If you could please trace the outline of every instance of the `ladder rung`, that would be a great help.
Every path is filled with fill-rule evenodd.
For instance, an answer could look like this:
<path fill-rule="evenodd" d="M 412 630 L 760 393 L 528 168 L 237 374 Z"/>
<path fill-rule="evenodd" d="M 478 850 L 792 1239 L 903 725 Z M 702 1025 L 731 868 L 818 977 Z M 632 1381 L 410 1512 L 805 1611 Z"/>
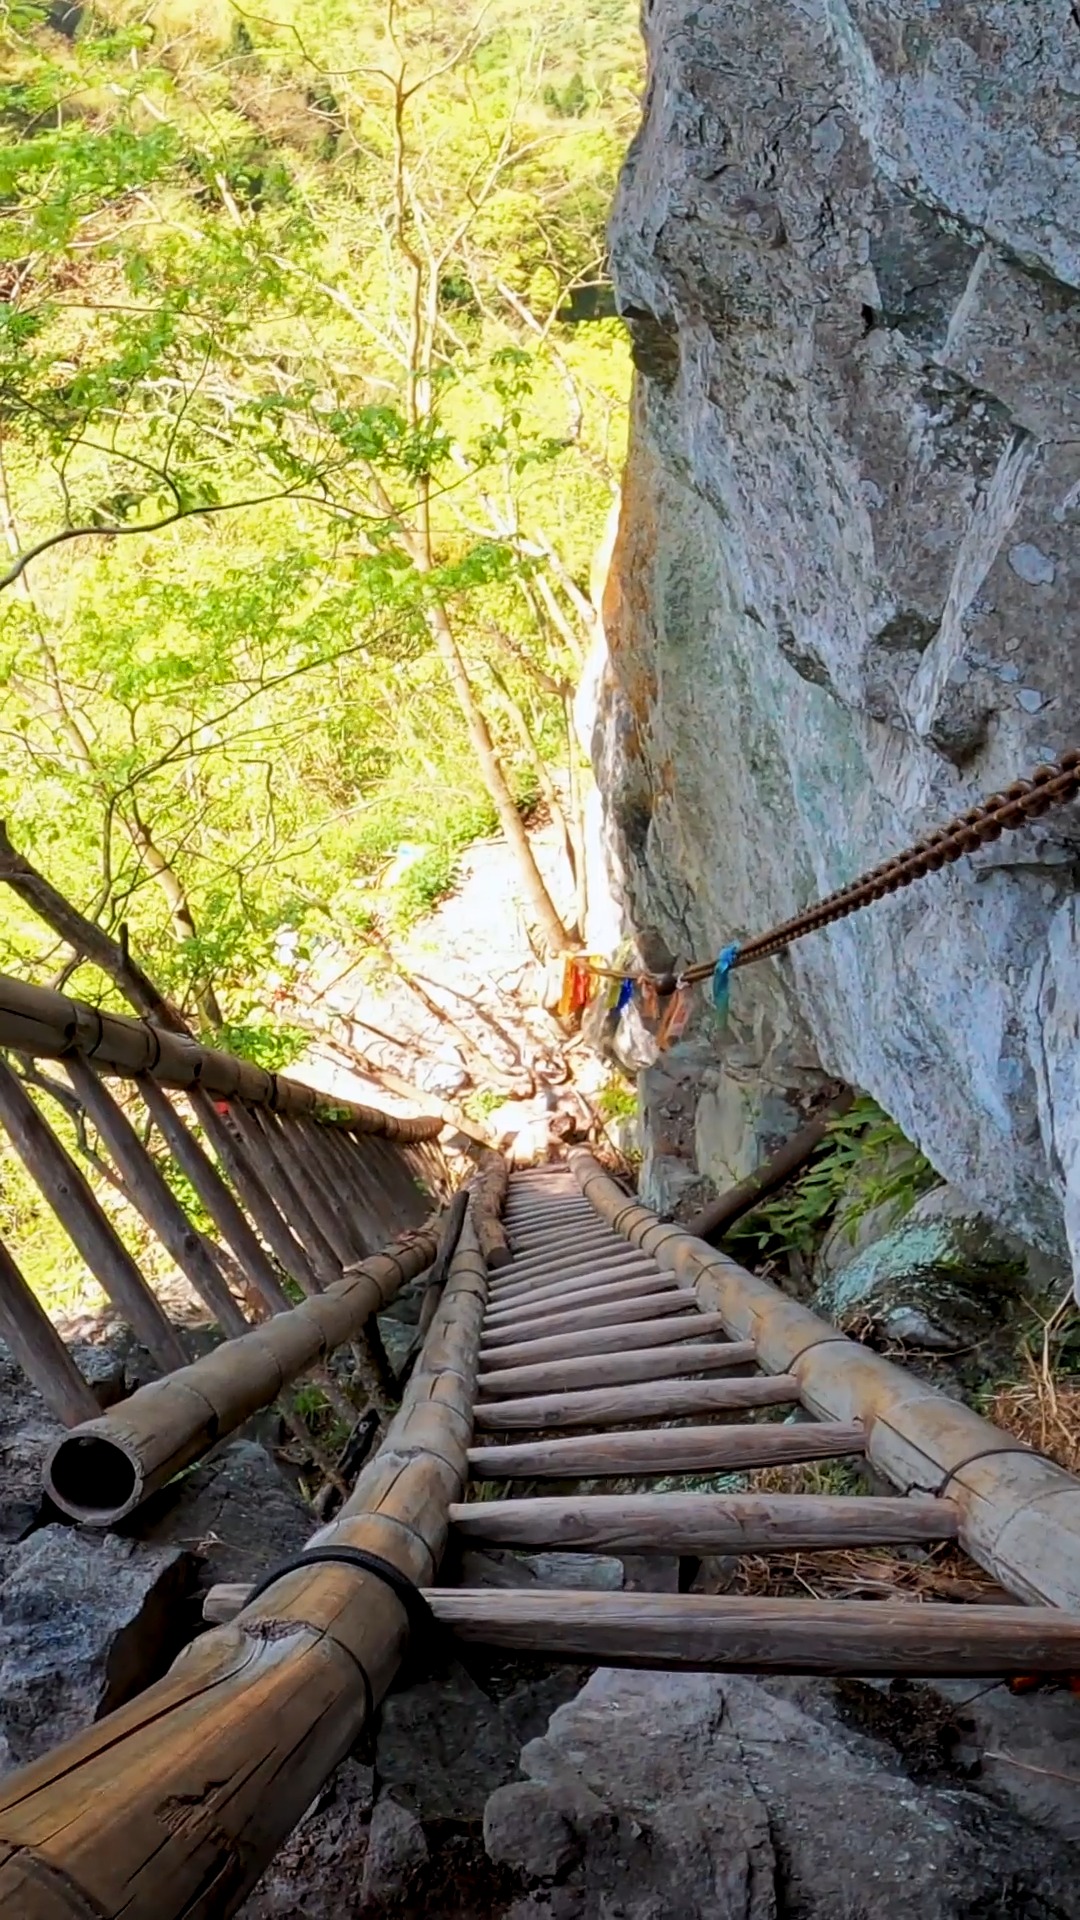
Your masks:
<path fill-rule="evenodd" d="M 637 1349 L 626 1352 L 595 1353 L 578 1358 L 527 1366 L 510 1366 L 483 1374 L 480 1383 L 481 1392 L 493 1395 L 543 1393 L 577 1387 L 590 1389 L 629 1383 L 712 1373 L 755 1363 L 756 1345 L 747 1341 Z"/>
<path fill-rule="evenodd" d="M 511 1328 L 533 1319 L 574 1311 L 584 1307 L 637 1298 L 649 1294 L 677 1291 L 679 1284 L 674 1274 L 655 1272 L 651 1275 L 636 1272 L 625 1279 L 591 1282 L 587 1280 L 576 1281 L 571 1292 L 558 1291 L 548 1297 L 530 1298 L 507 1307 L 489 1308 L 485 1320 L 485 1329 Z"/>
<path fill-rule="evenodd" d="M 579 1333 L 564 1333 L 521 1342 L 512 1346 L 494 1348 L 480 1353 L 480 1367 L 489 1371 L 508 1367 L 582 1356 L 624 1352 L 692 1340 L 708 1335 L 722 1335 L 726 1328 L 721 1314 L 696 1314 L 686 1314 L 670 1320 L 657 1319 L 612 1327 L 602 1327 Z"/>
<path fill-rule="evenodd" d="M 947 1499 L 783 1494 L 660 1494 L 544 1497 L 482 1501 L 451 1506 L 449 1519 L 459 1534 L 473 1541 L 509 1547 L 671 1553 L 692 1555 L 762 1553 L 931 1542 L 954 1539 L 958 1532 L 958 1509 Z"/>
<path fill-rule="evenodd" d="M 697 1297 L 691 1290 L 665 1287 L 605 1304 L 531 1317 L 507 1327 L 485 1325 L 483 1335 L 485 1351 L 516 1344 L 533 1336 L 547 1337 L 562 1333 L 582 1333 L 611 1326 L 627 1326 L 632 1322 L 663 1317 L 673 1314 L 697 1312 Z"/>
<path fill-rule="evenodd" d="M 738 1470 L 863 1453 L 866 1435 L 862 1425 L 837 1422 L 804 1422 L 788 1424 L 662 1429 L 545 1440 L 470 1449 L 468 1456 L 473 1479 L 593 1477 Z"/>
<path fill-rule="evenodd" d="M 737 1598 L 668 1594 L 436 1589 L 426 1594 L 439 1621 L 465 1641 L 597 1663 L 683 1670 L 772 1673 L 964 1675 L 993 1677 L 1020 1672 L 1080 1672 L 1080 1617 L 1043 1607 Z"/>
<path fill-rule="evenodd" d="M 779 1375 L 730 1380 L 661 1381 L 581 1391 L 561 1392 L 477 1404 L 474 1415 L 477 1429 L 498 1431 L 517 1426 L 538 1431 L 580 1427 L 621 1425 L 639 1420 L 675 1418 L 770 1405 L 797 1404 L 800 1398 L 799 1382 L 793 1376 Z"/>

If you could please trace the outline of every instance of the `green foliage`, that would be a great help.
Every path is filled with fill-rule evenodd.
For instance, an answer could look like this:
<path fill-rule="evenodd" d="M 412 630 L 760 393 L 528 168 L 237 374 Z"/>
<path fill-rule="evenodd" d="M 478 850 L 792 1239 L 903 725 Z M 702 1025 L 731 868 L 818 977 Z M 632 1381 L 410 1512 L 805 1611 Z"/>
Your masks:
<path fill-rule="evenodd" d="M 459 863 L 454 853 L 445 846 L 431 849 L 408 867 L 395 889 L 393 920 L 395 927 L 407 927 L 427 913 L 454 889 L 459 875 Z"/>
<path fill-rule="evenodd" d="M 248 1023 L 225 1023 L 215 1035 L 215 1045 L 271 1072 L 285 1071 L 300 1058 L 309 1043 L 308 1038 L 301 1030 L 283 1023 L 261 1023 L 251 1019 Z"/>
<path fill-rule="evenodd" d="M 628 1121 L 637 1117 L 639 1105 L 636 1087 L 629 1086 L 622 1080 L 613 1078 L 595 1096 L 595 1106 L 605 1119 L 615 1121 Z"/>
<path fill-rule="evenodd" d="M 826 1142 L 807 1170 L 731 1229 L 730 1240 L 753 1239 L 773 1253 L 792 1250 L 806 1255 L 814 1250 L 826 1228 L 833 1228 L 852 1239 L 859 1221 L 869 1212 L 883 1209 L 889 1225 L 897 1222 L 938 1178 L 929 1162 L 873 1100 L 864 1095 L 845 1113 L 830 1121 Z"/>
<path fill-rule="evenodd" d="M 586 12 L 554 0 L 540 29 L 522 0 L 500 0 L 471 20 L 453 0 L 399 0 L 391 43 L 384 12 L 351 0 L 239 17 L 221 0 L 170 0 L 148 13 L 131 0 L 90 0 L 71 39 L 31 4 L 0 10 L 0 410 L 0 491 L 21 551 L 79 528 L 106 529 L 49 547 L 0 598 L 0 809 L 17 844 L 102 925 L 128 924 L 133 947 L 188 1012 L 211 986 L 244 1047 L 265 1048 L 254 1015 L 289 931 L 297 967 L 322 943 L 414 918 L 451 888 L 458 849 L 496 824 L 430 626 L 441 609 L 476 688 L 495 664 L 549 753 L 566 754 L 552 683 L 572 679 L 588 637 L 580 607 L 622 453 L 629 358 L 618 322 L 567 328 L 557 318 L 576 282 L 595 279 L 614 174 L 634 118 L 637 54 L 632 0 L 600 0 Z M 0 965 L 49 977 L 41 931 L 16 901 L 0 893 Z M 536 803 L 536 772 L 503 707 L 492 701 L 487 721 L 517 803 Z M 377 876 L 405 840 L 429 846 L 425 864 L 384 900 Z M 416 289 L 410 275 L 431 245 L 432 332 L 410 349 Z M 405 212 L 399 205 L 391 73 L 405 65 Z M 96 996 L 102 984 L 82 970 L 76 984 Z"/>

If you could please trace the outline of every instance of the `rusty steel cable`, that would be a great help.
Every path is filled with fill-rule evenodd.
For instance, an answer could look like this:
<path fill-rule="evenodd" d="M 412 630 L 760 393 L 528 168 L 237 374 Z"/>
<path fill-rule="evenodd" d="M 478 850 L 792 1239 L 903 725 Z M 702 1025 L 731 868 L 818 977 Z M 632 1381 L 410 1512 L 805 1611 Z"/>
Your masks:
<path fill-rule="evenodd" d="M 1001 837 L 1003 832 L 1017 831 L 1045 813 L 1080 797 L 1080 749 L 1069 749 L 1055 765 L 1039 766 L 1029 780 L 1019 780 L 1003 791 L 992 795 L 893 857 L 778 926 L 741 944 L 730 963 L 731 971 L 780 952 L 796 940 L 846 916 Z M 713 976 L 716 961 L 692 964 L 678 973 L 628 972 L 594 967 L 590 970 L 604 977 L 650 981 L 661 996 Z"/>

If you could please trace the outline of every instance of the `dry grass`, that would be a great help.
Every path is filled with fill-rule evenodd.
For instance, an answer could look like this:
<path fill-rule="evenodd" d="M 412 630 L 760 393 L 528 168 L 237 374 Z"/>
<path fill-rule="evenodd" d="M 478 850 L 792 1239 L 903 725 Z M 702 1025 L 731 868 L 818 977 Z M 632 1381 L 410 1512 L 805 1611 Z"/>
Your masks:
<path fill-rule="evenodd" d="M 1062 1373 L 1059 1364 L 1063 1342 L 1078 1331 L 1080 1315 L 1070 1294 L 1051 1316 L 1040 1321 L 1040 1333 L 1035 1345 L 1024 1349 L 1025 1378 L 996 1390 L 985 1408 L 989 1419 L 1073 1473 L 1080 1474 L 1080 1378 Z"/>
<path fill-rule="evenodd" d="M 817 1599 L 936 1601 L 983 1603 L 1006 1602 L 1009 1597 L 994 1580 L 951 1543 L 943 1543 L 927 1549 L 883 1546 L 742 1556 L 735 1562 L 724 1588 L 728 1592 L 759 1597 L 807 1596 Z M 749 1489 L 755 1492 L 856 1495 L 867 1490 L 857 1468 L 846 1462 L 818 1462 L 758 1470 L 747 1476 Z"/>
<path fill-rule="evenodd" d="M 990 1576 L 950 1545 L 923 1552 L 885 1547 L 741 1556 L 735 1564 L 728 1593 L 760 1597 L 806 1596 L 821 1600 L 887 1600 L 957 1602 L 972 1604 L 1006 1603 L 1010 1598 Z"/>

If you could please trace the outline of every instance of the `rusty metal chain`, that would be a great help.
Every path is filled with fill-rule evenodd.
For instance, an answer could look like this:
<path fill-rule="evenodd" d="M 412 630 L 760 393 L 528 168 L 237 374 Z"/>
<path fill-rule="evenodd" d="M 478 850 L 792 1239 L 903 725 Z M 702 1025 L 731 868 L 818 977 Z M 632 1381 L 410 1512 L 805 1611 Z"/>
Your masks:
<path fill-rule="evenodd" d="M 776 928 L 743 944 L 732 965 L 737 968 L 781 951 L 798 938 L 846 916 L 1001 837 L 1004 832 L 1016 831 L 1049 811 L 1080 796 L 1080 748 L 1065 752 L 1057 764 L 1037 767 L 1030 780 L 1018 780 L 1002 793 L 994 794 L 877 867 Z M 685 982 L 711 977 L 711 963 L 689 968 L 681 975 Z"/>
<path fill-rule="evenodd" d="M 1004 832 L 1017 831 L 1045 813 L 1080 797 L 1080 749 L 1069 749 L 1055 765 L 1039 766 L 1029 780 L 1019 780 L 1002 792 L 992 795 L 902 852 L 773 929 L 742 944 L 731 963 L 732 970 L 776 954 L 806 934 L 838 920 L 999 838 Z M 714 974 L 715 961 L 691 965 L 678 974 L 622 973 L 597 967 L 592 970 L 606 977 L 632 978 L 651 982 L 661 996 L 670 994 L 679 986 L 707 980 Z"/>

